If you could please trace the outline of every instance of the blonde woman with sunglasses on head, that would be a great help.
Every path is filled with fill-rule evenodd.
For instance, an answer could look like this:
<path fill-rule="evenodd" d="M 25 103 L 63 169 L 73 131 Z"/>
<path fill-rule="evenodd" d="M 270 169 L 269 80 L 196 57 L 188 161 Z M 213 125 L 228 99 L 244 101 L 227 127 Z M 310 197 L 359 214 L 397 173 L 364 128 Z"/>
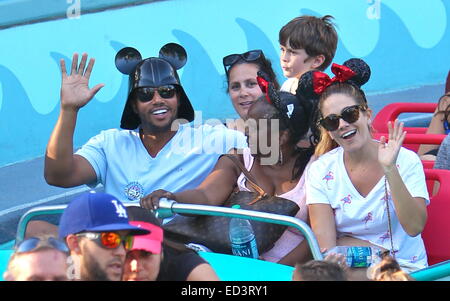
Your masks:
<path fill-rule="evenodd" d="M 417 155 L 401 146 L 405 136 L 402 123 L 397 122 L 388 124 L 389 134 L 377 141 L 372 138 L 371 125 L 372 112 L 367 103 L 364 93 L 360 88 L 370 78 L 370 68 L 364 61 L 357 59 L 350 59 L 341 66 L 333 63 L 332 72 L 337 75 L 332 79 L 322 72 L 312 71 L 305 74 L 300 81 L 299 88 L 307 95 L 320 95 L 319 104 L 319 123 L 321 127 L 321 139 L 316 149 L 317 161 L 312 163 L 307 175 L 306 186 L 306 195 L 312 229 L 317 237 L 320 247 L 328 250 L 336 246 L 376 246 L 382 251 L 389 250 L 402 267 L 410 271 L 426 267 L 428 262 L 421 234 L 427 218 L 426 205 L 430 204 L 422 165 Z M 352 270 L 353 279 L 365 278 L 366 270 L 361 268 Z"/>
<path fill-rule="evenodd" d="M 41 235 L 34 237 L 30 237 L 20 242 L 15 248 L 13 255 L 10 257 L 7 268 L 3 276 L 6 281 L 65 281 L 69 280 L 67 276 L 69 250 L 63 242 L 50 235 Z"/>

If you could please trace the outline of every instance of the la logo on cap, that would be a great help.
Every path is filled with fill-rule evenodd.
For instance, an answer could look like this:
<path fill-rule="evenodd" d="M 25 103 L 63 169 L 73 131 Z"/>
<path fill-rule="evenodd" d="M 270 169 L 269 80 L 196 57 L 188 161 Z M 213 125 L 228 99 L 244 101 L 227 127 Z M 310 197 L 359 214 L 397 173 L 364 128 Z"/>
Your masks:
<path fill-rule="evenodd" d="M 117 202 L 117 200 L 112 200 L 111 202 L 113 203 L 116 208 L 116 212 L 118 215 L 118 217 L 128 218 L 126 211 L 126 210 L 122 205 Z"/>

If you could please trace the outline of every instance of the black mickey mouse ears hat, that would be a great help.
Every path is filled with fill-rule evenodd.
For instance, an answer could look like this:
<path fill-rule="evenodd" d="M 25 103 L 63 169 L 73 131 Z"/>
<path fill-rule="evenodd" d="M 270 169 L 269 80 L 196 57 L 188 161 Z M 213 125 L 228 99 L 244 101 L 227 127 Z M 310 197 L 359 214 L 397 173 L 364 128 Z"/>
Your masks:
<path fill-rule="evenodd" d="M 153 87 L 155 88 L 166 85 L 175 85 L 180 95 L 180 104 L 177 118 L 189 120 L 189 122 L 194 120 L 194 111 L 190 101 L 183 88 L 176 70 L 181 68 L 187 63 L 187 55 L 185 50 L 181 45 L 174 43 L 170 43 L 163 46 L 159 52 L 159 57 L 151 57 L 143 60 L 139 51 L 131 47 L 122 48 L 116 55 L 115 60 L 115 65 L 120 72 L 129 76 L 128 94 L 126 103 L 122 115 L 120 127 L 124 129 L 136 129 L 140 123 L 139 117 L 132 109 L 130 97 L 134 90 L 141 87 Z"/>
<path fill-rule="evenodd" d="M 371 75 L 371 70 L 368 64 L 364 60 L 357 58 L 352 58 L 346 61 L 341 65 L 333 63 L 331 70 L 335 76 L 331 78 L 324 72 L 317 70 L 311 70 L 303 74 L 300 78 L 296 94 L 311 99 L 318 99 L 321 94 L 330 86 L 336 83 L 347 83 L 359 88 L 366 83 L 367 83 Z"/>

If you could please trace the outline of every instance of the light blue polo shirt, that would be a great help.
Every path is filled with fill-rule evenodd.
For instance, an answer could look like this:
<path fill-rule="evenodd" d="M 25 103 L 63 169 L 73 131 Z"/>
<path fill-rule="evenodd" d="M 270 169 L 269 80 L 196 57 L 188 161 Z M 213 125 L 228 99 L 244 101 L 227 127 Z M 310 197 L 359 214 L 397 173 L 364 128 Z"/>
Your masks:
<path fill-rule="evenodd" d="M 76 154 L 82 156 L 90 162 L 97 175 L 97 182 L 88 186 L 95 187 L 99 182 L 103 184 L 106 192 L 115 196 L 121 201 L 126 202 L 134 201 L 138 202 L 142 197 L 158 189 L 162 189 L 173 192 L 177 192 L 195 188 L 201 183 L 212 170 L 220 155 L 224 154 L 233 148 L 243 148 L 247 146 L 246 137 L 240 132 L 226 128 L 224 125 L 202 125 L 194 128 L 191 124 L 182 124 L 175 135 L 154 158 L 149 155 L 139 136 L 139 129 L 133 130 L 124 130 L 112 129 L 103 131 L 89 140 Z"/>

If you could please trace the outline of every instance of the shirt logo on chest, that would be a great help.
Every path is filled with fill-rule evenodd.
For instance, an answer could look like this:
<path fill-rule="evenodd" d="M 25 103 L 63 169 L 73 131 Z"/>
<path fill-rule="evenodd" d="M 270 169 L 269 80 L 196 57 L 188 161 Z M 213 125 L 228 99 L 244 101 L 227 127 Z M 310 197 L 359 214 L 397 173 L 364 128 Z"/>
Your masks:
<path fill-rule="evenodd" d="M 138 182 L 134 181 L 135 182 L 131 182 L 125 187 L 124 192 L 127 198 L 131 201 L 139 201 L 144 195 L 144 189 L 142 185 Z"/>

